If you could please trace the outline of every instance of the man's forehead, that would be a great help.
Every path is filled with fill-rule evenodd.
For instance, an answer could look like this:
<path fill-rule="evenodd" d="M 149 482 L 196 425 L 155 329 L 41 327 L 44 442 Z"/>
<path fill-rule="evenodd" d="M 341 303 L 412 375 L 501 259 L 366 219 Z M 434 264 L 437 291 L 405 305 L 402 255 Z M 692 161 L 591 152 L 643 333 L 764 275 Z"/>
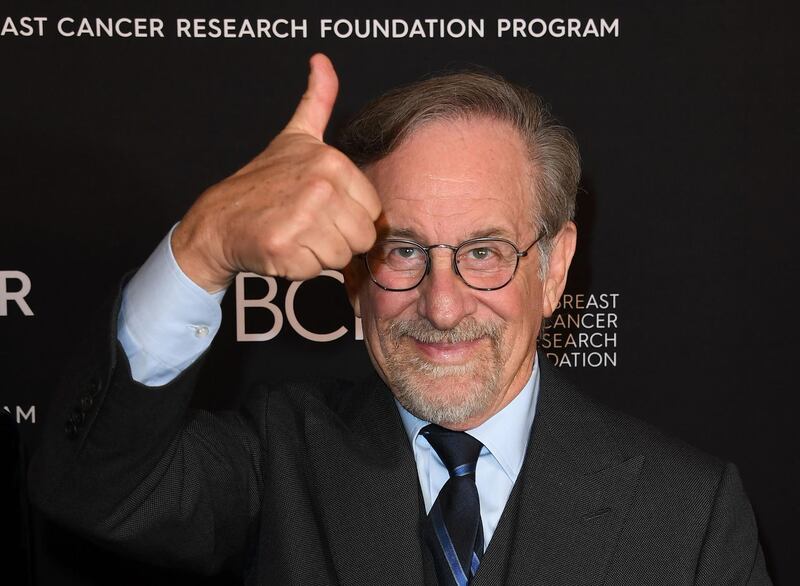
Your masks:
<path fill-rule="evenodd" d="M 475 228 L 461 227 L 454 230 L 458 242 L 464 241 L 476 238 L 497 237 L 514 241 L 518 234 L 512 227 L 499 224 L 488 224 L 481 221 L 479 226 Z M 419 228 L 416 224 L 390 225 L 388 222 L 379 227 L 379 236 L 385 238 L 396 238 L 412 240 L 424 244 L 433 244 L 425 228 Z"/>
<path fill-rule="evenodd" d="M 486 191 L 487 183 L 497 185 L 494 191 L 507 190 L 509 185 L 529 184 L 531 167 L 526 146 L 517 130 L 507 123 L 487 118 L 471 118 L 460 120 L 442 120 L 430 122 L 416 129 L 389 154 L 382 159 L 368 166 L 365 170 L 372 179 L 381 182 L 384 187 L 391 187 L 393 183 L 402 182 L 404 187 L 422 184 L 435 189 L 429 196 L 452 189 L 461 190 L 466 195 L 477 191 L 478 195 L 489 195 L 492 190 Z M 415 192 L 391 194 L 413 198 Z"/>
<path fill-rule="evenodd" d="M 528 235 L 523 226 L 529 225 L 533 207 L 528 158 L 519 135 L 508 124 L 486 119 L 435 122 L 419 129 L 390 155 L 365 170 L 377 189 L 383 204 L 384 216 L 378 227 L 382 232 L 400 237 L 432 239 L 446 234 L 449 242 L 454 238 L 465 239 L 482 236 L 497 236 L 512 239 Z"/>

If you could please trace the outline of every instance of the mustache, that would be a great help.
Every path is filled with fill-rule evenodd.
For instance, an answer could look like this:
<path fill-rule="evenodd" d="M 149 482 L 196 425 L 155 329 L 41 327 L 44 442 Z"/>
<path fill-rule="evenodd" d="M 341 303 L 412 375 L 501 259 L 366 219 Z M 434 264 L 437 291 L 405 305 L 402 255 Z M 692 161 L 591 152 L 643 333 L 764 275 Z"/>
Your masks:
<path fill-rule="evenodd" d="M 483 338 L 488 338 L 497 344 L 502 337 L 503 325 L 493 322 L 479 322 L 472 318 L 466 318 L 450 329 L 444 330 L 438 329 L 425 318 L 410 320 L 395 320 L 390 323 L 387 329 L 388 336 L 396 342 L 405 335 L 423 343 L 445 343 L 452 344 L 471 341 Z"/>

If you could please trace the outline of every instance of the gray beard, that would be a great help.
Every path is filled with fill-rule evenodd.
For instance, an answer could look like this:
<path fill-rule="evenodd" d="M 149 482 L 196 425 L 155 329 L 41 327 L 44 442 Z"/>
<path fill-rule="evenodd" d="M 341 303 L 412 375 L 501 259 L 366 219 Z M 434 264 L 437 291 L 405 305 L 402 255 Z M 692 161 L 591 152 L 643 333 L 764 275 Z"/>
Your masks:
<path fill-rule="evenodd" d="M 440 425 L 461 423 L 483 414 L 491 405 L 501 391 L 499 387 L 503 361 L 501 352 L 504 328 L 501 324 L 490 322 L 482 323 L 467 317 L 451 330 L 437 330 L 426 318 L 412 320 L 395 320 L 390 323 L 381 341 L 386 359 L 384 370 L 393 393 L 402 406 L 419 418 Z M 425 343 L 458 343 L 484 338 L 490 341 L 490 351 L 483 355 L 483 360 L 477 359 L 465 364 L 453 365 L 441 365 L 430 362 L 416 352 L 411 351 L 402 341 L 406 337 Z M 456 385 L 454 378 L 460 379 Z"/>

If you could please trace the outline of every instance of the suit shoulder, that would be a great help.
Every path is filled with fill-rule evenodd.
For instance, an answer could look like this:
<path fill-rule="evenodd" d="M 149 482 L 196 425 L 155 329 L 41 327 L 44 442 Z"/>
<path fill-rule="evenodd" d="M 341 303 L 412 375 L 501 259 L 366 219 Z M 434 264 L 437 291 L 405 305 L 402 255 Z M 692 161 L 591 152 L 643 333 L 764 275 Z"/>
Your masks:
<path fill-rule="evenodd" d="M 591 423 L 591 427 L 608 438 L 623 459 L 627 459 L 640 455 L 645 456 L 650 464 L 660 469 L 666 474 L 671 474 L 693 476 L 701 475 L 719 480 L 726 466 L 725 462 L 639 418 L 606 405 L 579 389 L 551 366 L 548 370 L 549 385 L 561 398 L 559 399 L 574 416 Z"/>
<path fill-rule="evenodd" d="M 614 438 L 621 451 L 624 455 L 643 454 L 660 462 L 665 466 L 672 464 L 695 473 L 705 471 L 719 477 L 726 465 L 724 461 L 657 427 L 639 418 L 594 401 L 598 413 L 603 419 L 609 432 Z"/>
<path fill-rule="evenodd" d="M 354 381 L 328 377 L 306 377 L 308 378 L 275 380 L 265 383 L 255 383 L 248 393 L 250 405 L 261 403 L 273 411 L 277 409 L 284 413 L 340 415 L 362 409 L 369 399 L 374 399 L 375 394 L 380 392 L 382 386 L 379 381 L 371 377 L 362 381 Z"/>

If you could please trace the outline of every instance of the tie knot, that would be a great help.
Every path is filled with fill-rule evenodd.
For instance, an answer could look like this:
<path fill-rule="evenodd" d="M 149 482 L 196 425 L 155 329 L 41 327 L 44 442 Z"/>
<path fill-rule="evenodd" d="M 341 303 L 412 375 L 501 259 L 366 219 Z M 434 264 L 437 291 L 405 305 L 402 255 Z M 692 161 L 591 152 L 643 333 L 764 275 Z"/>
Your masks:
<path fill-rule="evenodd" d="M 430 424 L 421 430 L 422 434 L 437 453 L 449 472 L 451 476 L 463 476 L 474 474 L 480 451 L 483 446 L 481 442 L 465 432 L 454 431 L 446 429 L 434 424 Z"/>

